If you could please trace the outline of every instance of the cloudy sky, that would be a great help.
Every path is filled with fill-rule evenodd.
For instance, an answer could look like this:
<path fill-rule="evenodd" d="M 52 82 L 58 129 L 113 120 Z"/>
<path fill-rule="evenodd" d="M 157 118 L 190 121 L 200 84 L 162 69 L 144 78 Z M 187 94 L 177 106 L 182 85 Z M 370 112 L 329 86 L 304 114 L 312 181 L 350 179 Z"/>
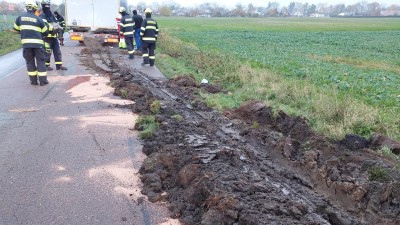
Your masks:
<path fill-rule="evenodd" d="M 174 2 L 186 7 L 190 7 L 194 6 L 199 5 L 206 2 L 213 2 L 217 3 L 222 6 L 225 6 L 231 8 L 235 7 L 235 5 L 239 3 L 245 6 L 251 3 L 255 6 L 267 6 L 269 2 L 279 2 L 281 6 L 287 6 L 291 2 L 299 2 L 313 4 L 326 3 L 331 5 L 342 4 L 348 5 L 363 1 L 364 0 L 304 0 L 242 0 L 238 1 L 232 0 L 190 0 L 192 1 L 186 0 L 151 0 L 148 2 L 153 2 L 164 3 Z M 394 4 L 400 5 L 400 0 L 367 0 L 368 3 L 377 2 L 383 5 L 388 6 Z M 128 0 L 129 3 L 133 5 L 137 4 L 139 2 L 147 2 L 143 0 Z M 59 4 L 65 0 L 52 0 L 52 2 Z M 7 0 L 10 2 L 24 2 L 24 0 Z M 91 0 L 81 0 L 84 1 L 93 1 Z"/>

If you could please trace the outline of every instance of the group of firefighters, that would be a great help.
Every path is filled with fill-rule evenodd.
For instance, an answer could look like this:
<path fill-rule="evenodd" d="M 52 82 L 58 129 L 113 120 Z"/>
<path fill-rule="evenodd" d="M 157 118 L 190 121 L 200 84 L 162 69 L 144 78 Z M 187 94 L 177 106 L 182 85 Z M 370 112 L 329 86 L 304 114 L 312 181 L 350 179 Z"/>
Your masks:
<path fill-rule="evenodd" d="M 149 65 L 154 67 L 155 57 L 155 53 L 156 43 L 158 36 L 158 25 L 156 21 L 152 18 L 152 10 L 148 8 L 144 9 L 145 19 L 138 15 L 136 10 L 133 10 L 133 16 L 130 16 L 126 11 L 125 7 L 119 7 L 120 20 L 117 16 L 117 21 L 119 21 L 118 29 L 120 33 L 120 38 L 119 47 L 122 48 L 126 47 L 128 51 L 129 59 L 133 59 L 135 50 L 133 49 L 136 43 L 136 51 L 142 52 L 143 61 L 142 65 L 150 64 Z"/>
<path fill-rule="evenodd" d="M 23 56 L 25 60 L 30 81 L 32 85 L 38 85 L 42 86 L 48 84 L 47 75 L 47 71 L 54 70 L 50 65 L 51 55 L 53 52 L 56 70 L 68 70 L 62 64 L 62 56 L 60 46 L 64 46 L 64 41 L 63 34 L 66 28 L 64 18 L 56 12 L 52 13 L 50 9 L 50 0 L 41 0 L 41 9 L 39 12 L 37 4 L 34 0 L 28 0 L 25 5 L 27 12 L 16 19 L 14 25 L 14 30 L 20 33 L 23 50 Z M 153 11 L 147 7 L 144 11 L 145 15 L 145 19 L 138 15 L 136 10 L 133 11 L 133 16 L 129 15 L 124 7 L 120 7 L 119 12 L 121 16 L 118 27 L 120 37 L 120 47 L 126 47 L 121 45 L 125 42 L 129 55 L 129 59 L 134 59 L 134 47 L 136 42 L 136 51 L 142 52 L 143 61 L 142 65 L 148 64 L 154 67 L 155 57 L 155 51 L 158 34 L 158 24 L 151 16 Z"/>

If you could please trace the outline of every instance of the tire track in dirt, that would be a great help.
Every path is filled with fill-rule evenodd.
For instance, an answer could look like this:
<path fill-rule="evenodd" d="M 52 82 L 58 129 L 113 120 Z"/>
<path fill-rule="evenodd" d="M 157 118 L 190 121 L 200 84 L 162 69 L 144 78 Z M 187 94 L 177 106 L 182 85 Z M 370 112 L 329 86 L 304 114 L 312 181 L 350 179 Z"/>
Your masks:
<path fill-rule="evenodd" d="M 101 53 L 104 63 L 108 66 L 111 84 L 115 89 L 115 94 L 134 100 L 133 112 L 149 116 L 151 103 L 155 100 L 161 100 L 161 109 L 155 118 L 160 127 L 153 137 L 144 140 L 143 152 L 148 156 L 140 170 L 144 187 L 142 192 L 152 201 L 169 201 L 171 214 L 187 224 L 380 224 L 399 225 L 400 197 L 399 170 L 390 170 L 390 181 L 369 181 L 368 171 L 371 167 L 394 168 L 387 160 L 377 157 L 369 147 L 372 140 L 365 140 L 360 137 L 349 136 L 340 142 L 331 141 L 313 132 L 303 118 L 287 116 L 283 111 L 275 115 L 271 109 L 259 102 L 249 102 L 238 109 L 227 112 L 223 115 L 207 107 L 198 94 L 200 90 L 214 92 L 221 89 L 211 85 L 198 86 L 191 76 L 181 77 L 165 82 L 152 82 L 145 74 L 125 68 L 118 58 L 112 57 L 109 49 Z M 183 120 L 176 119 L 178 114 Z"/>

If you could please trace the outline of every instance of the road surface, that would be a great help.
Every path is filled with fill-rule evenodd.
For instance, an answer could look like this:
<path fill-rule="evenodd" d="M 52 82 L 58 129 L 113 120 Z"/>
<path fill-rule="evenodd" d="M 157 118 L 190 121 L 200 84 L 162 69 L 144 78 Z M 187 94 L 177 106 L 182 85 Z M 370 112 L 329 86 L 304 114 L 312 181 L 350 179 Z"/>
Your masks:
<path fill-rule="evenodd" d="M 0 58 L 0 65 L 10 65 L 0 73 L 0 134 L 0 225 L 29 224 L 94 224 L 98 225 L 121 224 L 137 225 L 164 224 L 180 224 L 175 220 L 170 219 L 165 205 L 149 203 L 141 193 L 141 186 L 138 170 L 145 157 L 141 151 L 141 147 L 137 134 L 133 129 L 137 116 L 127 109 L 112 107 L 116 104 L 123 105 L 134 103 L 113 96 L 111 87 L 107 86 L 108 79 L 80 65 L 79 51 L 84 47 L 67 42 L 62 48 L 64 65 L 68 67 L 69 71 L 52 71 L 48 73 L 49 86 L 31 86 L 20 50 Z"/>

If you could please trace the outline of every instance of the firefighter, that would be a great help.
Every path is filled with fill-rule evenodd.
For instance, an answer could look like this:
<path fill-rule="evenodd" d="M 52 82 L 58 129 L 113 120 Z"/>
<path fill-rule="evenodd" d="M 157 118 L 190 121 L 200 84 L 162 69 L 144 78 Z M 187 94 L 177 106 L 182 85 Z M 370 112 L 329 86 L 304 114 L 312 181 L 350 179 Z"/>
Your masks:
<path fill-rule="evenodd" d="M 143 61 L 142 65 L 149 64 L 151 65 L 149 66 L 154 66 L 155 60 L 155 55 L 156 43 L 158 36 L 158 25 L 156 21 L 152 18 L 151 19 L 152 11 L 150 8 L 146 8 L 144 12 L 145 14 L 145 18 L 142 23 L 141 28 L 140 37 L 141 35 L 143 55 Z"/>
<path fill-rule="evenodd" d="M 118 35 L 119 41 L 118 40 L 119 48 L 122 49 L 126 48 L 126 46 L 124 38 L 122 34 L 121 35 L 120 27 L 121 29 L 120 22 L 122 17 L 121 13 L 118 12 L 118 14 L 116 18 L 118 31 Z"/>
<path fill-rule="evenodd" d="M 120 13 L 122 17 L 120 23 L 120 28 L 121 26 L 120 32 L 123 34 L 128 52 L 129 55 L 129 59 L 134 59 L 134 28 L 135 24 L 132 17 L 127 13 L 126 14 L 126 10 L 124 7 L 120 7 L 119 12 Z"/>
<path fill-rule="evenodd" d="M 48 29 L 43 20 L 39 17 L 35 15 L 35 11 L 37 10 L 37 6 L 36 2 L 32 0 L 28 0 L 25 5 L 27 13 L 20 16 L 16 18 L 14 25 L 14 29 L 19 32 L 20 32 L 23 49 L 23 56 L 26 62 L 26 65 L 31 84 L 34 85 L 38 85 L 38 77 L 39 79 L 40 86 L 46 85 L 48 84 L 46 67 L 45 62 L 45 53 L 44 46 L 43 37 L 47 35 Z"/>
<path fill-rule="evenodd" d="M 57 20 L 59 24 L 62 28 L 58 33 L 58 38 L 60 42 L 60 45 L 63 46 L 64 46 L 64 39 L 63 35 L 66 30 L 66 26 L 64 17 L 62 17 L 56 10 L 54 13 L 55 17 Z"/>
<path fill-rule="evenodd" d="M 136 49 L 137 51 L 141 51 L 142 47 L 141 41 L 140 38 L 141 25 L 143 20 L 142 16 L 137 14 L 137 10 L 133 10 L 132 12 L 133 14 L 133 18 L 135 25 L 135 32 L 134 37 L 135 35 Z"/>
<path fill-rule="evenodd" d="M 48 36 L 44 38 L 45 43 L 46 55 L 46 65 L 47 71 L 50 71 L 54 69 L 50 66 L 51 55 L 53 52 L 56 68 L 58 70 L 67 70 L 67 67 L 64 67 L 62 61 L 62 56 L 58 39 L 58 34 L 59 30 L 58 29 L 57 31 L 55 26 L 59 26 L 57 22 L 57 20 L 52 13 L 50 9 L 50 0 L 42 0 L 41 4 L 42 8 L 42 12 L 40 16 L 48 27 L 49 31 L 49 32 Z"/>

